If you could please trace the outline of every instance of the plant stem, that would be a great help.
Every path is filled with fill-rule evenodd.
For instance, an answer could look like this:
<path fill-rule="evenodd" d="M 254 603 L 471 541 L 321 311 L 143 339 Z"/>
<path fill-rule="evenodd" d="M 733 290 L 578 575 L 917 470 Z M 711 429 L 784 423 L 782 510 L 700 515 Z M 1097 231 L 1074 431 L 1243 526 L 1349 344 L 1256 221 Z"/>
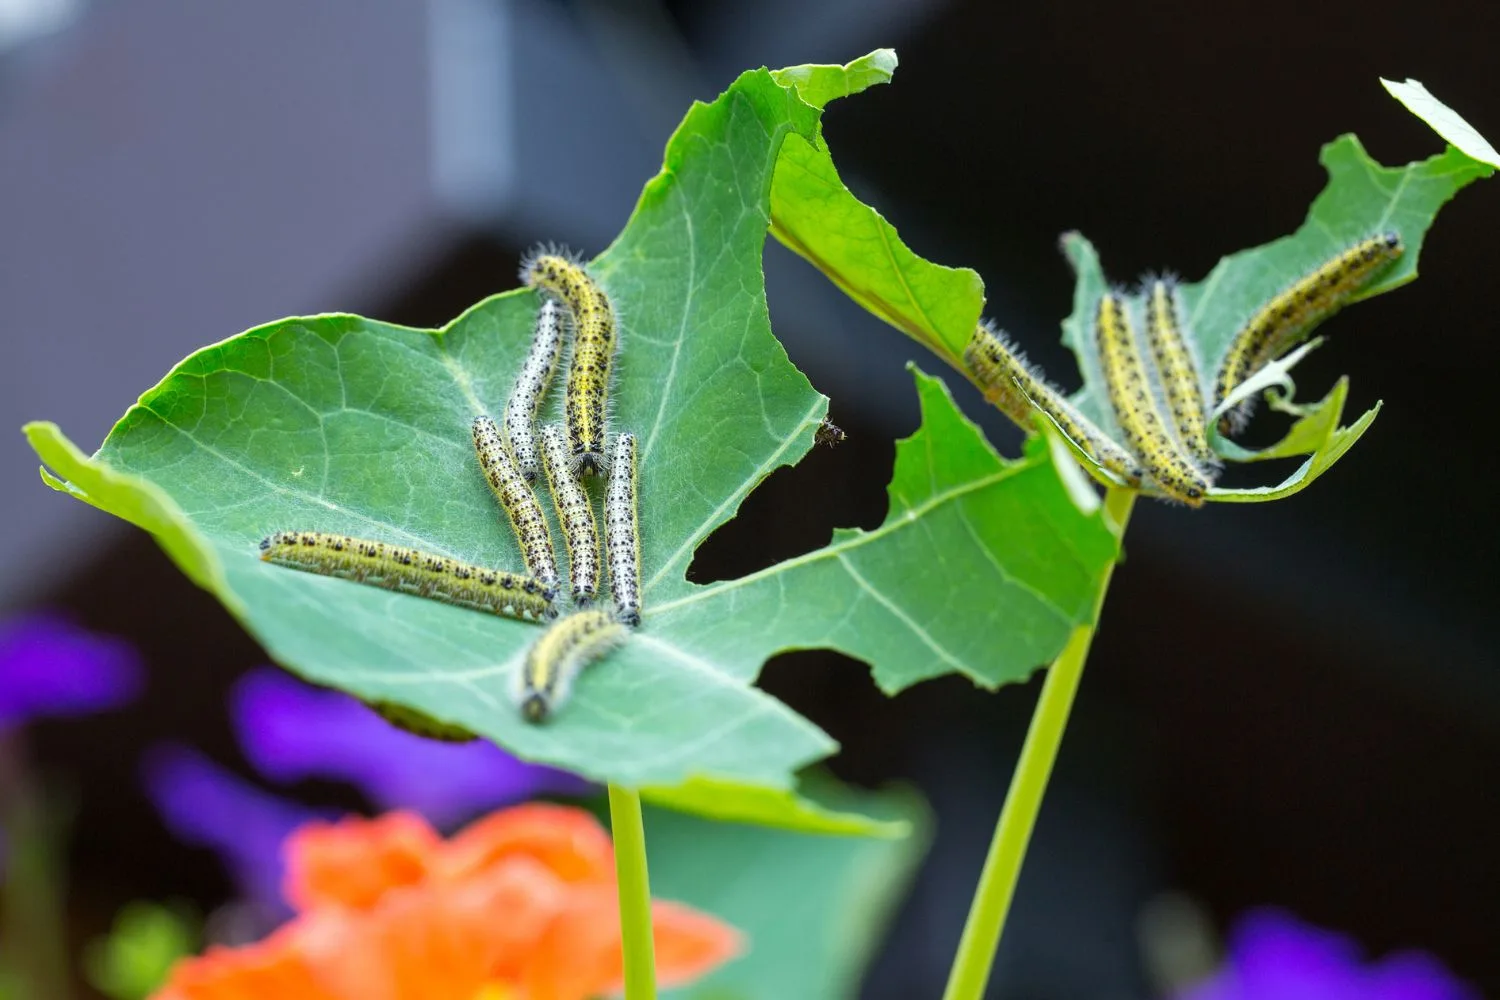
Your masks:
<path fill-rule="evenodd" d="M 986 987 L 1025 854 L 1068 720 L 1113 571 L 1113 563 L 1105 569 L 1095 610 L 1095 625 L 1077 627 L 1048 672 L 989 849 L 943 997 L 947 1000 L 980 1000 Z M 1109 489 L 1105 501 L 1105 511 L 1118 537 L 1123 537 L 1135 496 L 1134 490 Z"/>
<path fill-rule="evenodd" d="M 644 830 L 639 795 L 634 791 L 611 785 L 609 789 L 610 812 L 615 851 L 624 958 L 625 1000 L 655 1000 L 656 994 L 651 902 Z"/>

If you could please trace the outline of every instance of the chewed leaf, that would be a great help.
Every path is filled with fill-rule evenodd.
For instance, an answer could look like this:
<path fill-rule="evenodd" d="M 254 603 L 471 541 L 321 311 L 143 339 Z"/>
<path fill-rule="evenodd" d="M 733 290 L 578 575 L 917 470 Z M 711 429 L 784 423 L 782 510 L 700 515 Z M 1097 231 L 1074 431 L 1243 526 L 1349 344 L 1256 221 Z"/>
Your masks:
<path fill-rule="evenodd" d="M 1469 182 L 1492 174 L 1493 150 L 1459 118 L 1414 83 L 1386 86 L 1459 148 L 1398 168 L 1383 167 L 1368 156 L 1354 136 L 1345 136 L 1326 146 L 1321 154 L 1330 182 L 1314 202 L 1304 225 L 1288 237 L 1225 257 L 1203 281 L 1181 286 L 1182 319 L 1202 367 L 1207 392 L 1234 336 L 1253 313 L 1283 289 L 1338 252 L 1371 235 L 1395 230 L 1404 240 L 1405 254 L 1356 295 L 1361 300 L 1393 289 L 1415 278 L 1424 236 L 1442 205 Z M 773 235 L 811 262 L 863 307 L 908 334 L 962 372 L 961 356 L 984 305 L 982 285 L 974 272 L 933 264 L 908 249 L 891 225 L 843 186 L 821 137 L 816 142 L 788 141 L 772 193 Z M 1134 275 L 1107 275 L 1093 246 L 1081 234 L 1069 233 L 1062 243 L 1076 273 L 1074 311 L 1063 323 L 1063 338 L 1077 358 L 1083 385 L 1072 398 L 1081 411 L 1117 441 L 1122 437 L 1107 397 L 1092 331 L 1094 311 L 1111 280 L 1129 283 Z M 817 67 L 816 90 L 825 101 L 846 91 L 837 67 Z M 1220 441 L 1219 455 L 1231 461 L 1241 461 L 1242 450 Z M 1242 502 L 1246 491 L 1213 491 L 1208 498 Z M 1099 481 L 1114 482 L 1109 473 L 1085 458 L 1084 464 Z M 1254 494 L 1259 498 L 1282 496 L 1293 487 L 1287 483 Z M 1134 316 L 1145 312 L 1140 294 L 1127 303 Z M 1358 434 L 1338 438 L 1340 455 Z M 1329 451 L 1309 464 L 1322 472 Z M 859 85 L 885 80 L 867 72 Z M 1356 425 L 1362 430 L 1373 417 L 1373 410 Z M 1022 351 L 1029 343 L 1017 336 Z"/>
<path fill-rule="evenodd" d="M 827 404 L 792 365 L 770 330 L 761 267 L 777 153 L 791 135 L 815 140 L 820 110 L 799 98 L 797 87 L 839 93 L 821 68 L 798 68 L 785 86 L 765 70 L 745 74 L 715 101 L 690 110 L 620 237 L 590 265 L 622 316 L 610 427 L 637 435 L 643 622 L 625 644 L 581 675 L 571 701 L 545 726 L 525 723 L 511 700 L 512 680 L 540 626 L 263 563 L 257 542 L 276 530 L 328 531 L 405 545 L 491 567 L 519 569 L 518 543 L 480 473 L 469 428 L 476 415 L 501 412 L 529 344 L 537 297 L 523 289 L 488 298 L 440 330 L 415 330 L 342 314 L 289 319 L 256 328 L 190 355 L 123 416 L 96 455 L 87 458 L 50 424 L 27 428 L 52 487 L 150 530 L 180 567 L 223 602 L 278 662 L 311 680 L 474 732 L 523 757 L 646 792 L 681 809 L 798 828 L 886 834 L 892 831 L 815 808 L 792 794 L 796 771 L 836 749 L 822 730 L 752 685 L 767 657 L 783 650 L 826 646 L 864 659 L 887 690 L 956 670 L 987 686 L 1019 679 L 1057 654 L 1071 630 L 1092 616 L 1102 575 L 1118 548 L 1098 514 L 1085 515 L 1071 500 L 1044 448 L 1017 462 L 1002 462 L 934 379 L 918 378 L 925 423 L 899 450 L 889 519 L 875 532 L 839 531 L 830 545 L 740 579 L 697 586 L 685 578 L 695 550 L 769 474 L 808 453 Z M 880 77 L 879 58 L 860 77 Z"/>
<path fill-rule="evenodd" d="M 1218 489 L 1210 498 L 1220 502 L 1237 503 L 1254 503 L 1280 499 L 1301 491 L 1319 477 L 1349 450 L 1371 424 L 1381 408 L 1379 403 L 1348 427 L 1339 427 L 1348 390 L 1348 379 L 1340 379 L 1328 396 L 1297 421 L 1281 442 L 1263 450 L 1248 451 L 1228 442 L 1226 451 L 1237 461 L 1256 461 L 1308 454 L 1308 459 L 1279 485 L 1245 489 Z"/>
<path fill-rule="evenodd" d="M 783 146 L 771 193 L 772 235 L 818 268 L 858 304 L 912 337 L 957 368 L 963 348 L 978 322 L 983 301 L 983 284 L 976 271 L 941 266 L 919 257 L 901 241 L 896 231 L 878 212 L 858 200 L 842 182 L 820 133 L 812 137 L 794 136 Z M 846 67 L 813 66 L 781 71 L 782 77 L 802 89 L 804 98 L 819 103 L 888 80 L 895 67 L 894 54 L 882 49 Z"/>
<path fill-rule="evenodd" d="M 1322 161 L 1329 174 L 1329 183 L 1314 202 L 1306 222 L 1291 236 L 1223 258 L 1203 281 L 1180 286 L 1184 328 L 1203 366 L 1205 390 L 1210 387 L 1235 335 L 1256 310 L 1303 275 L 1357 241 L 1378 232 L 1396 231 L 1405 242 L 1405 253 L 1358 294 L 1359 301 L 1389 291 L 1415 278 L 1423 238 L 1442 205 L 1464 186 L 1492 171 L 1455 150 L 1400 168 L 1384 168 L 1370 158 L 1353 136 L 1346 136 L 1324 147 Z M 1076 405 L 1105 428 L 1116 429 L 1103 386 L 1103 375 L 1092 333 L 1092 313 L 1109 282 L 1096 250 L 1083 236 L 1072 232 L 1063 238 L 1064 251 L 1077 273 L 1074 312 L 1063 324 L 1063 341 L 1075 352 L 1085 385 L 1073 398 Z M 1276 499 L 1305 487 L 1348 449 L 1374 417 L 1374 409 L 1348 430 L 1326 437 L 1302 471 L 1280 486 L 1253 490 L 1212 490 L 1207 499 L 1229 502 Z M 1244 461 L 1244 452 L 1215 436 L 1220 456 L 1232 461 Z M 1346 329 L 1358 312 L 1357 308 L 1334 329 Z"/>
<path fill-rule="evenodd" d="M 1500 167 L 1500 153 L 1463 118 L 1432 95 L 1421 82 L 1409 78 L 1403 84 L 1381 78 L 1381 83 L 1389 93 L 1430 126 L 1443 138 L 1459 150 L 1475 160 L 1493 167 Z"/>

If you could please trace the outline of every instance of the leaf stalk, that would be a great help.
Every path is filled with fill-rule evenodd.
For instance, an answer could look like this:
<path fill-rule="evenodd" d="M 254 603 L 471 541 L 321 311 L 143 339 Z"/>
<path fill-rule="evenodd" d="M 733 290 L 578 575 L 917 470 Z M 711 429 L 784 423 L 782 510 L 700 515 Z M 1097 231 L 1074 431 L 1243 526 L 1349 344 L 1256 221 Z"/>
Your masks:
<path fill-rule="evenodd" d="M 1026 852 L 1063 737 L 1114 568 L 1112 563 L 1105 571 L 1095 608 L 1094 625 L 1077 627 L 1047 674 L 993 837 L 950 972 L 943 1000 L 982 1000 Z M 1105 513 L 1118 537 L 1123 538 L 1136 495 L 1133 490 L 1111 488 L 1105 498 Z"/>
<path fill-rule="evenodd" d="M 639 793 L 610 784 L 608 789 L 612 832 L 614 841 L 624 964 L 625 1000 L 656 1000 L 652 913 L 644 829 Z"/>

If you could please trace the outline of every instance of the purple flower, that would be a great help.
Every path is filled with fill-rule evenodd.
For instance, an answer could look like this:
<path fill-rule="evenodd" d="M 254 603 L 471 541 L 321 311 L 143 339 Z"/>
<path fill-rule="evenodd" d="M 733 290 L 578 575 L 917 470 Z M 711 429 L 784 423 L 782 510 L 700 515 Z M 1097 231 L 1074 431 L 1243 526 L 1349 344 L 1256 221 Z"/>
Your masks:
<path fill-rule="evenodd" d="M 53 615 L 41 614 L 15 618 L 0 625 L 0 731 L 36 717 L 88 714 L 114 708 L 136 697 L 142 685 L 142 668 L 135 650 L 123 640 L 91 633 Z"/>
<path fill-rule="evenodd" d="M 231 699 L 240 742 L 252 764 L 271 780 L 288 782 L 310 777 L 344 779 L 359 787 L 381 810 L 414 809 L 438 827 L 448 827 L 488 809 L 544 793 L 584 795 L 592 786 L 574 775 L 517 760 L 486 740 L 457 744 L 428 740 L 394 728 L 352 696 L 306 685 L 273 667 L 250 672 L 237 683 Z"/>
<path fill-rule="evenodd" d="M 281 852 L 284 839 L 296 828 L 315 818 L 331 818 L 331 814 L 316 812 L 260 790 L 190 748 L 165 743 L 149 750 L 142 761 L 146 790 L 172 834 L 184 843 L 211 848 L 220 855 L 243 895 L 259 907 L 268 918 L 279 920 L 292 914 L 282 895 L 284 865 Z"/>
<path fill-rule="evenodd" d="M 1452 976 L 1438 960 L 1421 952 L 1411 951 L 1393 954 L 1378 962 L 1363 963 L 1359 947 L 1349 937 L 1305 924 L 1283 911 L 1262 908 L 1243 915 L 1231 932 L 1229 954 L 1223 967 L 1210 979 L 1179 995 L 1178 1000 L 1479 1000 L 1479 994 Z"/>

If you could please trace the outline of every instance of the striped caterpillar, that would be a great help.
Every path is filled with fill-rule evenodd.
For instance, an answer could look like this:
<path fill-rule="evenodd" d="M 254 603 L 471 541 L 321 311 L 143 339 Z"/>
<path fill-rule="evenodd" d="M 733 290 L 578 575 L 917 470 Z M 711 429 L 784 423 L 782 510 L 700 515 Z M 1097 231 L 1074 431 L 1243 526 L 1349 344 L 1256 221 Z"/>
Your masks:
<path fill-rule="evenodd" d="M 556 618 L 555 591 L 534 578 L 473 565 L 416 549 L 324 532 L 280 531 L 261 540 L 261 560 L 289 568 L 349 580 L 503 616 L 540 621 Z"/>
<path fill-rule="evenodd" d="M 535 253 L 523 266 L 522 277 L 527 285 L 545 290 L 561 299 L 571 313 L 574 339 L 565 389 L 565 423 L 574 466 L 581 475 L 601 475 L 605 473 L 605 443 L 608 389 L 617 340 L 617 326 L 614 306 L 604 289 L 576 262 L 564 255 L 553 253 Z"/>
<path fill-rule="evenodd" d="M 1329 259 L 1271 299 L 1251 317 L 1234 338 L 1216 377 L 1215 408 L 1226 400 L 1230 393 L 1264 365 L 1279 357 L 1307 335 L 1314 326 L 1338 310 L 1375 275 L 1405 252 L 1399 233 L 1389 231 L 1362 240 Z M 1250 414 L 1252 403 L 1248 399 L 1225 414 L 1220 423 L 1221 432 L 1230 433 L 1242 429 Z"/>
<path fill-rule="evenodd" d="M 530 723 L 542 723 L 560 709 L 570 695 L 573 681 L 584 666 L 608 653 L 625 639 L 628 630 L 610 611 L 600 609 L 575 612 L 557 621 L 540 636 L 528 652 L 516 677 L 513 697 L 523 718 Z"/>
<path fill-rule="evenodd" d="M 598 532 L 590 500 L 574 472 L 563 433 L 556 424 L 548 424 L 541 428 L 542 463 L 562 528 L 569 556 L 571 594 L 578 607 L 587 607 L 597 595 L 601 570 L 601 558 Z"/>
<path fill-rule="evenodd" d="M 1137 339 L 1121 296 L 1107 292 L 1101 298 L 1096 315 L 1095 328 L 1099 355 L 1110 400 L 1127 447 L 1136 455 L 1153 481 L 1169 496 L 1192 506 L 1200 506 L 1209 486 L 1205 478 L 1181 450 L 1168 431 L 1157 406 Z"/>
<path fill-rule="evenodd" d="M 534 426 L 540 406 L 548 390 L 561 352 L 564 321 L 562 310 L 554 300 L 548 298 L 542 302 L 537 318 L 532 342 L 506 406 L 503 421 L 503 439 L 505 447 L 520 473 L 528 483 L 535 483 L 539 468 Z"/>
<path fill-rule="evenodd" d="M 638 520 L 636 441 L 634 434 L 620 433 L 615 439 L 605 503 L 606 549 L 610 566 L 610 585 L 618 619 L 627 626 L 638 626 L 641 618 L 640 581 L 640 546 Z"/>
<path fill-rule="evenodd" d="M 477 455 L 488 485 L 508 517 L 529 572 L 549 589 L 556 588 L 559 579 L 550 531 L 543 511 L 531 489 L 503 446 L 498 428 L 490 417 L 481 415 L 473 421 L 472 434 Z"/>
<path fill-rule="evenodd" d="M 982 322 L 976 328 L 963 354 L 965 364 L 985 393 L 986 397 L 1022 428 L 1030 431 L 1033 408 L 1046 414 L 1077 447 L 1101 466 L 1132 486 L 1140 485 L 1143 472 L 1136 459 L 1066 401 L 1059 392 L 1040 378 L 1008 344 L 1003 335 Z"/>

